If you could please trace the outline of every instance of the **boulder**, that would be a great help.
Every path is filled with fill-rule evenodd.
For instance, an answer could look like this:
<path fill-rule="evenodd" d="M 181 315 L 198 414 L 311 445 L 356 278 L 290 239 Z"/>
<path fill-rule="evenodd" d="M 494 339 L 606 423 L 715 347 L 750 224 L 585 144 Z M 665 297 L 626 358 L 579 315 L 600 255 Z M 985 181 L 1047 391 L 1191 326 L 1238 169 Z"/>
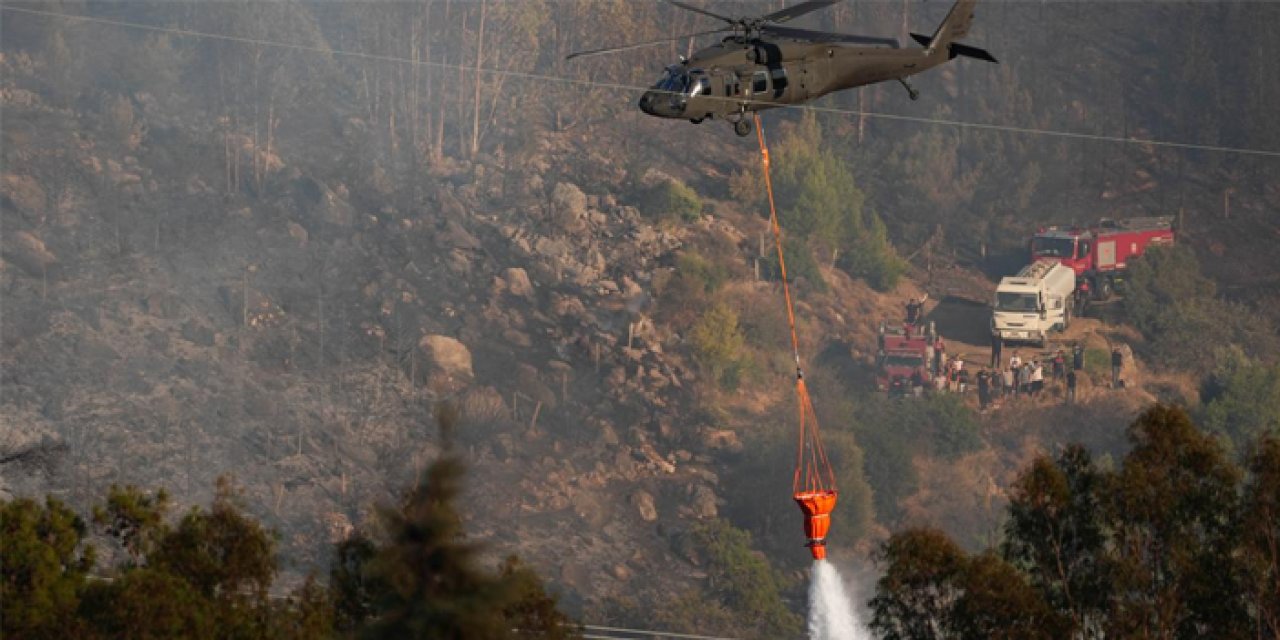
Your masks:
<path fill-rule="evenodd" d="M 704 431 L 702 438 L 702 443 L 705 448 L 712 449 L 721 449 L 736 453 L 741 452 L 744 447 L 735 431 L 726 429 Z"/>
<path fill-rule="evenodd" d="M 31 176 L 9 173 L 0 178 L 0 194 L 6 202 L 15 208 L 27 221 L 38 225 L 43 221 L 47 199 L 45 192 L 35 178 Z"/>
<path fill-rule="evenodd" d="M 419 346 L 423 349 L 427 370 L 427 386 L 438 393 L 453 393 L 467 386 L 474 379 L 471 354 L 464 344 L 453 338 L 441 335 L 428 335 L 421 339 Z"/>
<path fill-rule="evenodd" d="M 642 520 L 646 522 L 651 522 L 656 521 L 658 517 L 655 500 L 651 494 L 641 488 L 631 495 L 631 504 L 636 507 Z"/>
<path fill-rule="evenodd" d="M 298 223 L 290 221 L 287 225 L 287 229 L 289 236 L 298 241 L 299 245 L 304 247 L 308 244 L 309 236 L 307 230 Z"/>
<path fill-rule="evenodd" d="M 534 295 L 533 286 L 526 271 L 522 268 L 509 268 L 504 271 L 502 279 L 506 284 L 507 292 L 514 296 L 530 298 Z"/>
<path fill-rule="evenodd" d="M 323 221 L 334 225 L 346 227 L 354 224 L 356 216 L 354 208 L 338 193 L 331 191 L 325 190 L 318 205 L 319 216 Z"/>
<path fill-rule="evenodd" d="M 43 241 L 35 235 L 26 231 L 19 231 L 6 238 L 3 247 L 3 258 L 33 276 L 43 276 L 51 266 L 57 262 L 57 256 L 48 249 Z"/>
<path fill-rule="evenodd" d="M 588 206 L 586 195 L 574 184 L 560 181 L 553 189 L 551 200 L 551 218 L 563 230 L 573 233 L 583 231 L 586 227 Z"/>
<path fill-rule="evenodd" d="M 694 488 L 691 505 L 694 513 L 698 518 L 707 519 L 716 518 L 718 514 L 718 510 L 717 506 L 718 498 L 712 489 L 706 485 L 699 484 Z"/>

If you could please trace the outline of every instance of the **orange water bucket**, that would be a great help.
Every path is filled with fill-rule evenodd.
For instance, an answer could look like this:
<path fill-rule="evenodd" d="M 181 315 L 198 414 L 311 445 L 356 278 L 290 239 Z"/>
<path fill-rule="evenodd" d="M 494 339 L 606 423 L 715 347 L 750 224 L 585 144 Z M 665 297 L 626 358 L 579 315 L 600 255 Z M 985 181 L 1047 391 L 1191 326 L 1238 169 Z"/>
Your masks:
<path fill-rule="evenodd" d="M 830 515 L 837 503 L 837 492 L 833 490 L 819 490 L 814 491 L 794 493 L 793 497 L 805 515 L 804 528 L 808 546 L 814 559 L 819 561 L 826 558 L 826 543 L 825 539 L 830 527 Z"/>

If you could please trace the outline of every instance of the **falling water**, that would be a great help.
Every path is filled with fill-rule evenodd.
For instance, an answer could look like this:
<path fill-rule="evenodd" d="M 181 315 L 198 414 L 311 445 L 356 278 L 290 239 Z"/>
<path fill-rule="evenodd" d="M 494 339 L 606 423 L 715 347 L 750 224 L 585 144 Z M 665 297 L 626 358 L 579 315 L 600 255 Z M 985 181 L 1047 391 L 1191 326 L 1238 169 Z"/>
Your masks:
<path fill-rule="evenodd" d="M 860 619 L 838 571 L 829 561 L 819 560 L 814 563 L 810 593 L 810 603 L 808 625 L 810 640 L 871 640 L 872 636 Z"/>

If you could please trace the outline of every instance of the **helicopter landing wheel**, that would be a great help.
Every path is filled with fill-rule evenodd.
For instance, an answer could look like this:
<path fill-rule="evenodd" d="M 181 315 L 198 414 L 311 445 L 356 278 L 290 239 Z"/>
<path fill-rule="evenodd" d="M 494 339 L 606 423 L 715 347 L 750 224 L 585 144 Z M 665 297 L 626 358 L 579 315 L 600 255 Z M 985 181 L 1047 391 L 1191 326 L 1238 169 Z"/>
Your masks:
<path fill-rule="evenodd" d="M 741 137 L 749 136 L 753 130 L 753 123 L 744 116 L 734 123 L 734 130 L 737 135 Z"/>

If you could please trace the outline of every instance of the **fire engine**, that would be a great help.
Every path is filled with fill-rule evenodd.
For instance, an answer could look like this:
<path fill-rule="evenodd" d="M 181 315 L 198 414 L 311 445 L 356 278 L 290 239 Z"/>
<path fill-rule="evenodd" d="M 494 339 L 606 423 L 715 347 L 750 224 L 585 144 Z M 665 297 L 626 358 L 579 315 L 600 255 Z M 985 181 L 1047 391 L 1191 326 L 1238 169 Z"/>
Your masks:
<path fill-rule="evenodd" d="M 932 368 L 933 346 L 938 337 L 936 328 L 932 322 L 922 327 L 909 324 L 893 326 L 881 321 L 879 329 L 877 356 L 877 388 L 893 397 L 917 395 L 930 387 L 933 379 Z"/>
<path fill-rule="evenodd" d="M 1091 292 L 1095 299 L 1104 300 L 1110 297 L 1116 280 L 1121 279 L 1130 262 L 1143 254 L 1148 246 L 1173 244 L 1175 231 L 1172 217 L 1144 217 L 1125 220 L 1104 219 L 1086 228 L 1075 227 L 1069 228 L 1054 226 L 1039 229 L 1030 242 L 1032 262 L 1044 259 L 1054 259 L 1073 269 L 1078 280 L 1077 289 L 1081 294 Z"/>

